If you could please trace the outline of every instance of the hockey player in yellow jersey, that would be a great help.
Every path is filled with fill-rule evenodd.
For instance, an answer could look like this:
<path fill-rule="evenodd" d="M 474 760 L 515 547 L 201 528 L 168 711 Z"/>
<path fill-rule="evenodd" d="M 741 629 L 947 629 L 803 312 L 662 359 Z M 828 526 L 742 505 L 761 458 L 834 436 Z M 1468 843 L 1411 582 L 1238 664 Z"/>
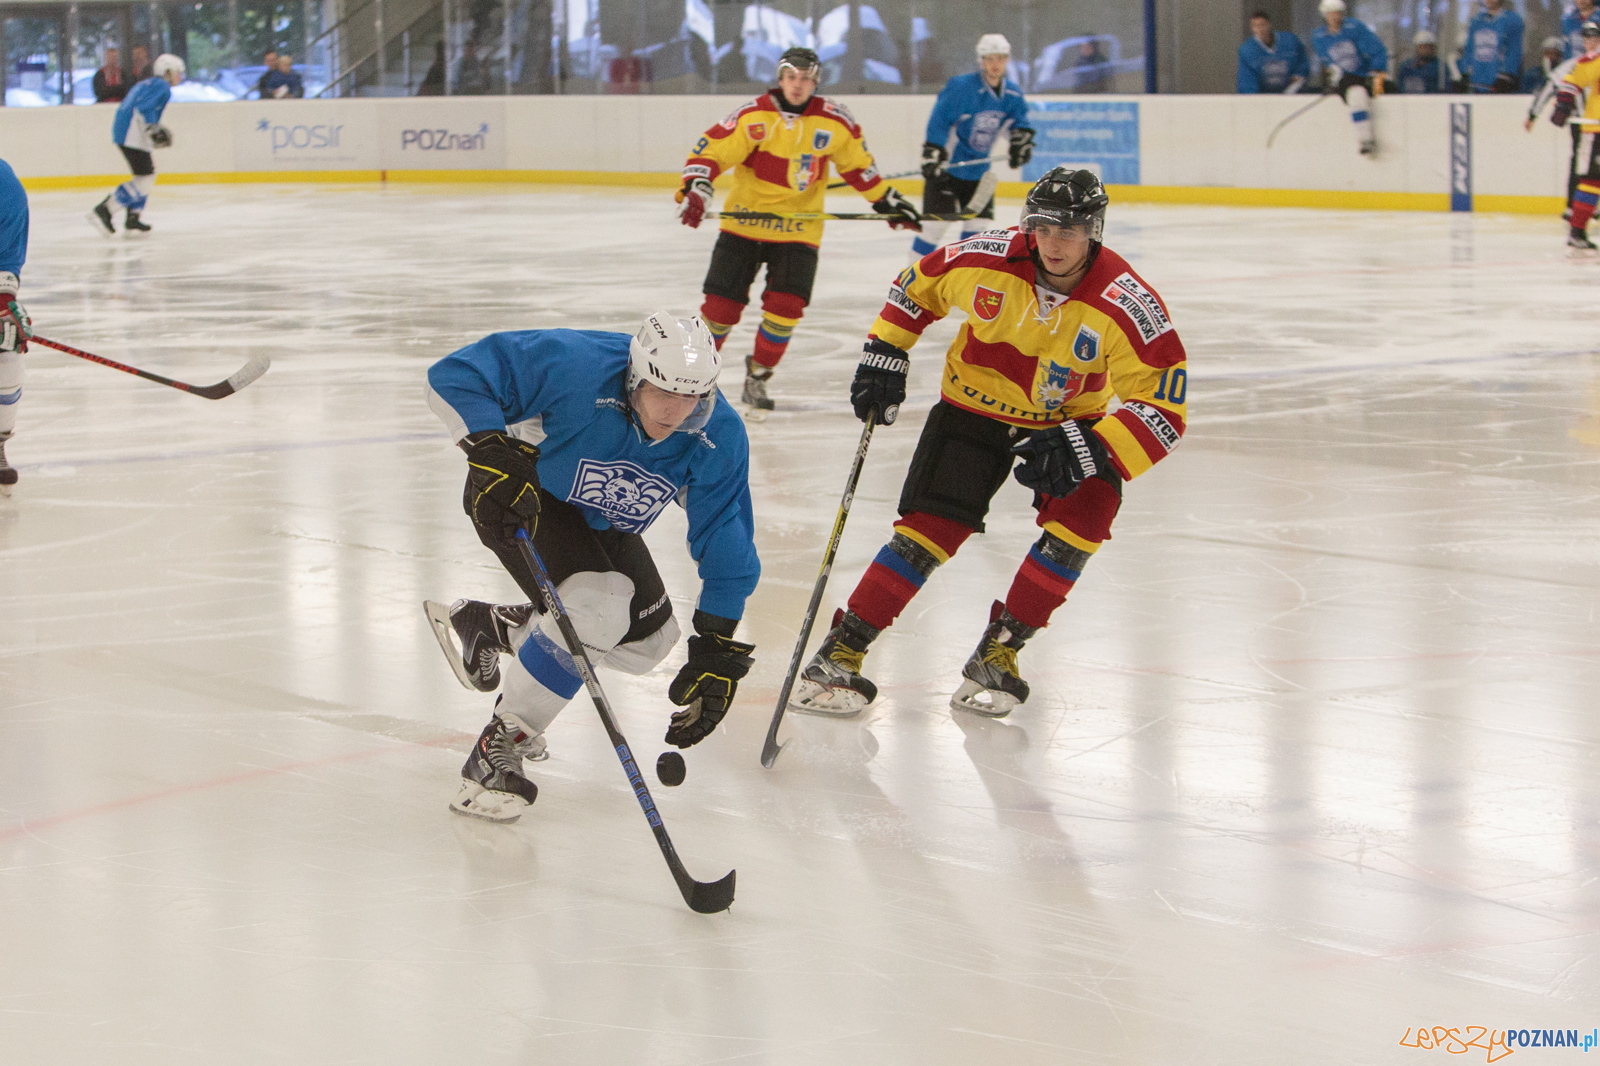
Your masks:
<path fill-rule="evenodd" d="M 1023 560 L 1005 599 L 995 601 L 979 645 L 966 664 L 951 707 L 1000 718 L 1029 696 L 1016 660 L 1023 644 L 1047 624 L 1111 529 L 1126 483 L 1172 452 L 1185 429 L 1186 354 L 1161 299 L 1101 238 L 1108 194 L 1092 172 L 1058 167 L 1041 178 L 1027 197 L 1020 228 L 989 231 L 930 253 L 896 278 L 866 343 L 850 395 L 857 417 L 892 425 L 904 396 L 910 349 L 929 325 L 954 311 L 966 317 L 945 358 L 941 399 L 929 413 L 903 485 L 893 537 L 870 565 L 795 689 L 792 709 L 837 717 L 851 716 L 876 697 L 876 687 L 861 674 L 868 645 L 891 624 L 937 567 L 948 561 L 973 532 L 982 532 L 991 500 L 1011 475 L 1031 491 L 1042 535 Z"/>
<path fill-rule="evenodd" d="M 1583 118 L 1600 121 L 1600 27 L 1600 22 L 1588 21 L 1580 29 L 1586 52 L 1577 59 L 1558 86 L 1550 120 L 1558 127 L 1564 126 L 1582 103 Z M 1594 150 L 1592 129 L 1585 129 L 1586 147 L 1580 146 L 1578 155 L 1587 156 L 1587 167 L 1578 177 L 1576 189 L 1570 204 L 1569 254 L 1575 257 L 1590 258 L 1596 255 L 1596 246 L 1587 235 L 1587 226 L 1600 202 L 1600 151 Z"/>
<path fill-rule="evenodd" d="M 731 169 L 735 172 L 724 210 L 790 214 L 822 212 L 830 162 L 844 180 L 863 194 L 894 228 L 918 228 L 919 214 L 909 200 L 882 180 L 859 126 L 844 105 L 815 94 L 821 66 L 815 51 L 792 47 L 779 59 L 777 87 L 746 103 L 701 137 L 683 168 L 683 184 L 676 196 L 681 223 L 697 228 L 710 205 L 716 176 Z M 823 226 L 820 220 L 744 221 L 724 218 L 703 287 L 702 317 L 720 346 L 742 315 L 758 268 L 766 265 L 766 286 L 762 298 L 763 315 L 751 357 L 747 357 L 743 402 L 760 411 L 774 408 L 766 387 L 811 296 Z"/>

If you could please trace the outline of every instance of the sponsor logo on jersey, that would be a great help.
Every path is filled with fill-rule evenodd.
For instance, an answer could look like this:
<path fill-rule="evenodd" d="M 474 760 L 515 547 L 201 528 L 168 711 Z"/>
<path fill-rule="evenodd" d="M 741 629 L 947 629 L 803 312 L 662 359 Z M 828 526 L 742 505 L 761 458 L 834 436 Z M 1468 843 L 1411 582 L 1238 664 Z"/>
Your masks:
<path fill-rule="evenodd" d="M 766 135 L 766 124 L 762 122 L 750 123 L 747 128 L 748 134 L 751 139 L 755 141 L 762 141 Z"/>
<path fill-rule="evenodd" d="M 1173 326 L 1155 295 L 1135 279 L 1130 273 L 1123 272 L 1102 292 L 1102 298 L 1122 309 L 1132 321 L 1147 345 L 1161 335 L 1172 330 Z"/>
<path fill-rule="evenodd" d="M 1041 361 L 1040 369 L 1044 372 L 1035 389 L 1035 400 L 1047 411 L 1053 411 L 1061 406 L 1081 389 L 1084 378 L 1070 367 L 1058 364 L 1053 361 Z"/>
<path fill-rule="evenodd" d="M 857 130 L 858 124 L 849 110 L 846 106 L 830 98 L 823 98 L 823 111 L 840 119 L 853 131 Z"/>
<path fill-rule="evenodd" d="M 818 130 L 814 132 L 812 146 L 814 151 L 821 152 L 825 150 L 831 142 L 832 132 L 825 130 Z"/>
<path fill-rule="evenodd" d="M 702 177 L 708 180 L 712 180 L 712 175 L 710 166 L 702 164 L 689 164 L 684 167 L 682 174 L 684 178 Z"/>
<path fill-rule="evenodd" d="M 1001 239 L 980 234 L 974 237 L 946 246 L 945 257 L 946 264 L 962 255 L 972 253 L 985 254 L 1006 257 L 1010 252 L 1010 238 Z"/>
<path fill-rule="evenodd" d="M 1176 447 L 1180 439 L 1177 431 L 1158 409 L 1139 401 L 1131 401 L 1122 407 L 1144 424 L 1164 450 L 1169 453 Z"/>
<path fill-rule="evenodd" d="M 580 461 L 568 499 L 572 503 L 598 511 L 616 528 L 624 532 L 643 533 L 659 513 L 675 496 L 677 488 L 670 482 L 626 460 L 604 462 L 587 458 Z"/>
<path fill-rule="evenodd" d="M 921 317 L 924 310 L 906 294 L 902 285 L 898 279 L 890 288 L 887 300 L 913 320 Z"/>
<path fill-rule="evenodd" d="M 983 321 L 994 321 L 1000 313 L 1005 301 L 1005 293 L 980 285 L 976 285 L 973 300 L 973 313 Z"/>

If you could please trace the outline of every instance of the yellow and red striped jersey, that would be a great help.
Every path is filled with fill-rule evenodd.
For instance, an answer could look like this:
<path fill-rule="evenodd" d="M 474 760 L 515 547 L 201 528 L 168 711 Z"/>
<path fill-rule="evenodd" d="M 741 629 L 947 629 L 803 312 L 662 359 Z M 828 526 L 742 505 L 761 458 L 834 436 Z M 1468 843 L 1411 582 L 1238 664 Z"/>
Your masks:
<path fill-rule="evenodd" d="M 888 191 L 864 142 L 860 126 L 842 104 L 817 94 L 799 115 L 783 111 L 770 91 L 741 106 L 699 139 L 683 169 L 683 178 L 703 177 L 710 181 L 731 168 L 735 174 L 723 210 L 793 213 L 822 212 L 830 161 L 843 179 L 874 203 Z M 823 221 L 745 221 L 722 219 L 722 231 L 767 242 L 799 242 L 818 247 L 823 233 Z"/>
<path fill-rule="evenodd" d="M 988 231 L 933 252 L 897 276 L 871 335 L 908 351 L 930 324 L 955 311 L 967 316 L 946 357 L 942 393 L 945 402 L 1019 427 L 1049 425 L 1072 419 L 1101 417 L 1095 428 L 1125 479 L 1136 477 L 1172 451 L 1184 432 L 1186 415 L 1186 353 L 1161 299 L 1119 255 L 1103 246 L 1086 276 L 1068 296 L 1038 283 L 1027 236 L 1014 228 Z M 1103 418 L 1114 395 L 1121 408 Z"/>
<path fill-rule="evenodd" d="M 1578 58 L 1557 88 L 1574 96 L 1581 104 L 1582 117 L 1593 119 L 1600 118 L 1600 92 L 1596 91 L 1600 81 L 1600 53 L 1592 53 Z"/>

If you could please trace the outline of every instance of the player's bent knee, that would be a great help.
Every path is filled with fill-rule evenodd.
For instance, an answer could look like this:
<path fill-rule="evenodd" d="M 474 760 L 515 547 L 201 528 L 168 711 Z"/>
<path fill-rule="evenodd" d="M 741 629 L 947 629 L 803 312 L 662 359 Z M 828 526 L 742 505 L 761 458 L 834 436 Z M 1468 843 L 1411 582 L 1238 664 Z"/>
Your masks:
<path fill-rule="evenodd" d="M 630 674 L 644 675 L 662 662 L 670 653 L 681 637 L 681 631 L 675 618 L 669 617 L 663 625 L 654 632 L 643 638 L 618 645 L 598 664 Z"/>
<path fill-rule="evenodd" d="M 781 317 L 797 320 L 803 316 L 807 301 L 802 297 L 794 294 L 767 290 L 762 297 L 762 306 L 764 311 Z"/>
<path fill-rule="evenodd" d="M 592 662 L 604 658 L 626 634 L 630 625 L 630 606 L 634 591 L 634 582 L 619 572 L 579 572 L 568 577 L 557 588 L 558 595 Z M 547 614 L 540 622 L 540 629 L 554 641 L 565 646 L 559 628 L 553 617 Z"/>

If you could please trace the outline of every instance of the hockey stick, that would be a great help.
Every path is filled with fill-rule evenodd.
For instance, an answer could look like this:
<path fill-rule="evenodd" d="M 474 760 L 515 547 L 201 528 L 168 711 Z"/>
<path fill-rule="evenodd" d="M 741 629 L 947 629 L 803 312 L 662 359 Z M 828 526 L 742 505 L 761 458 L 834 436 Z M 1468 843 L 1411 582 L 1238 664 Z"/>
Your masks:
<path fill-rule="evenodd" d="M 876 213 L 781 213 L 736 210 L 717 212 L 708 212 L 702 217 L 733 219 L 743 221 L 769 221 L 868 220 L 882 222 L 917 221 L 904 216 Z M 975 214 L 924 214 L 919 216 L 919 220 L 936 221 L 963 221 L 973 219 Z"/>
<path fill-rule="evenodd" d="M 56 342 L 35 334 L 31 340 L 62 352 L 161 384 L 209 399 L 222 399 L 237 392 L 263 375 L 272 364 L 267 355 L 254 355 L 245 365 L 224 381 L 209 386 L 198 386 L 175 380 Z"/>
<path fill-rule="evenodd" d="M 765 768 L 771 769 L 783 747 L 777 743 L 777 734 L 788 704 L 831 571 L 876 422 L 875 411 L 864 427 L 847 481 L 835 522 L 780 694 L 762 749 L 761 762 Z"/>
<path fill-rule="evenodd" d="M 948 170 L 986 163 L 999 164 L 999 160 L 993 157 L 986 157 L 945 165 L 943 169 Z M 890 181 L 906 178 L 923 176 L 923 171 L 919 168 L 914 170 L 883 176 L 883 180 Z M 831 183 L 826 187 L 831 190 L 849 186 L 848 182 L 841 181 Z"/>
<path fill-rule="evenodd" d="M 695 881 L 687 872 L 673 845 L 629 747 L 617 724 L 607 699 L 596 677 L 582 642 L 525 530 L 519 529 L 516 535 L 518 549 L 533 572 L 548 611 L 556 620 L 573 661 L 593 701 L 635 795 L 650 825 L 671 872 L 688 906 L 698 913 L 717 913 L 727 909 L 734 900 L 736 870 L 718 881 L 707 883 Z"/>
<path fill-rule="evenodd" d="M 1278 133 L 1292 121 L 1314 108 L 1336 93 L 1325 92 L 1309 104 L 1297 110 L 1276 125 L 1269 135 L 1265 146 L 1270 149 Z"/>

